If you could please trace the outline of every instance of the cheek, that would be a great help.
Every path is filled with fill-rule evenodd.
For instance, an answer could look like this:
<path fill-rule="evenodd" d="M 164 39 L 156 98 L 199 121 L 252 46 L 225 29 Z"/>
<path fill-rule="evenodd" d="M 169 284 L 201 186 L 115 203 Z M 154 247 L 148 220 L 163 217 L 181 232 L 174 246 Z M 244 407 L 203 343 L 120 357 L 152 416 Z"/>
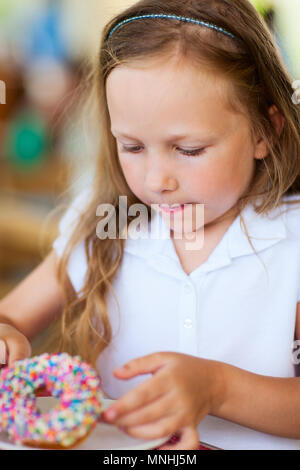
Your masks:
<path fill-rule="evenodd" d="M 243 190 L 249 185 L 255 170 L 255 160 L 248 155 L 241 153 L 239 157 L 234 159 L 227 169 L 223 169 L 224 179 L 224 185 L 231 186 L 237 190 Z"/>
<path fill-rule="evenodd" d="M 220 166 L 211 164 L 206 167 L 202 166 L 200 168 L 196 169 L 189 173 L 187 180 L 187 186 L 186 190 L 195 194 L 195 199 L 203 199 L 210 198 L 215 192 L 219 191 L 220 187 L 225 176 L 224 173 L 225 169 L 220 168 Z"/>
<path fill-rule="evenodd" d="M 205 167 L 203 166 L 189 174 L 188 183 L 189 181 L 189 191 L 193 192 L 199 199 L 212 198 L 217 195 L 219 198 L 222 192 L 224 196 L 228 193 L 234 193 L 245 187 L 245 185 L 249 184 L 254 170 L 255 165 L 254 160 L 241 155 L 241 157 L 237 159 L 220 158 L 213 162 L 211 162 Z"/>
<path fill-rule="evenodd" d="M 133 161 L 123 157 L 118 158 L 123 171 L 124 176 L 129 187 L 133 190 L 137 188 L 141 185 L 143 184 L 143 179 L 141 174 L 140 165 L 136 164 L 133 163 Z"/>
<path fill-rule="evenodd" d="M 134 179 L 137 169 L 128 159 L 121 157 L 120 156 L 119 160 L 125 177 L 127 181 Z"/>

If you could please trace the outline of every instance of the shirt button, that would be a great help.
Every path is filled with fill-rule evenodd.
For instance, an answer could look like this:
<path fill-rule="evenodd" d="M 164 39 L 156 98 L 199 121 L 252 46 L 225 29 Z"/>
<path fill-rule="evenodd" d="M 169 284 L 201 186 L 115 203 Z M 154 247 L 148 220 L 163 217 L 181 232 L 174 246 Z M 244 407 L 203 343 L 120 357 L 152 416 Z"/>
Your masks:
<path fill-rule="evenodd" d="M 184 327 L 187 328 L 191 328 L 192 326 L 192 320 L 188 318 L 186 318 L 184 322 Z"/>
<path fill-rule="evenodd" d="M 184 290 L 186 293 L 190 293 L 191 291 L 191 286 L 189 284 L 185 284 L 184 286 Z"/>

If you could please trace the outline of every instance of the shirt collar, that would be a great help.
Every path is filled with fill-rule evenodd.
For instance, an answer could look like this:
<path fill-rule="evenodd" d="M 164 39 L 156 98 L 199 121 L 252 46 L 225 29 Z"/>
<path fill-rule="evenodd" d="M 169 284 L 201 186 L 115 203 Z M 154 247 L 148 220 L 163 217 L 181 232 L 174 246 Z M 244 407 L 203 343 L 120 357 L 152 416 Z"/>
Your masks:
<path fill-rule="evenodd" d="M 287 232 L 285 221 L 285 217 L 282 211 L 282 207 L 277 207 L 269 212 L 269 214 L 257 214 L 252 204 L 248 204 L 241 213 L 244 220 L 249 237 L 253 246 L 257 253 L 273 245 L 286 238 Z M 231 258 L 246 255 L 253 253 L 253 249 L 248 241 L 246 233 L 241 220 L 240 214 L 234 221 L 230 228 L 228 240 L 228 246 Z"/>
<path fill-rule="evenodd" d="M 203 273 L 218 269 L 230 264 L 233 258 L 254 253 L 253 249 L 247 238 L 241 219 L 241 215 L 245 222 L 249 237 L 256 252 L 259 252 L 277 243 L 281 240 L 286 238 L 286 229 L 284 216 L 278 207 L 270 211 L 268 215 L 264 214 L 257 214 L 253 206 L 249 203 L 244 209 L 240 215 L 238 215 L 229 227 L 218 244 L 209 257 L 207 261 L 194 270 L 189 276 L 184 272 L 181 265 L 170 235 L 170 229 L 159 212 L 153 210 L 151 221 L 148 226 L 143 229 L 144 238 L 132 239 L 129 235 L 126 241 L 124 251 L 145 259 L 147 263 L 168 274 L 180 278 L 185 277 L 196 278 Z"/>

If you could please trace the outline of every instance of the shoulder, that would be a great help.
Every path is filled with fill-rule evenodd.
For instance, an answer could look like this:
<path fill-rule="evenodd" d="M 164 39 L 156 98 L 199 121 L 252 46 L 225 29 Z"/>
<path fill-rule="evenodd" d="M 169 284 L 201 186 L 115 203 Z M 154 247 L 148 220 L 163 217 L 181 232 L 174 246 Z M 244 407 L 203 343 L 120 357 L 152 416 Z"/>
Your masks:
<path fill-rule="evenodd" d="M 71 209 L 78 212 L 84 210 L 84 209 L 89 202 L 92 196 L 92 190 L 89 188 L 85 188 L 79 192 L 73 199 L 70 205 L 69 209 Z"/>
<path fill-rule="evenodd" d="M 81 191 L 74 197 L 71 203 L 67 204 L 67 208 L 60 219 L 58 225 L 58 236 L 53 243 L 53 247 L 58 255 L 61 256 L 67 244 L 79 221 L 80 217 L 84 212 L 89 202 L 92 195 L 91 191 L 89 188 Z"/>
<path fill-rule="evenodd" d="M 59 226 L 61 231 L 63 231 L 76 222 L 87 206 L 91 198 L 92 193 L 90 188 L 85 188 L 84 190 L 80 191 L 77 195 L 73 197 L 73 200 L 69 204 L 67 209 L 61 218 Z"/>
<path fill-rule="evenodd" d="M 282 208 L 285 225 L 289 236 L 297 237 L 295 239 L 300 240 L 300 194 L 298 195 L 287 195 L 282 198 Z"/>

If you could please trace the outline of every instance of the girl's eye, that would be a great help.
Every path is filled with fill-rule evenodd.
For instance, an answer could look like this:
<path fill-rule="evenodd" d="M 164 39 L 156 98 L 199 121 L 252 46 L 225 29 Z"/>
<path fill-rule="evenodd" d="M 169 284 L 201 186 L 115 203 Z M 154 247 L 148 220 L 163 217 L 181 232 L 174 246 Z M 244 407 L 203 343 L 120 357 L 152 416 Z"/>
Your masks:
<path fill-rule="evenodd" d="M 201 154 L 205 149 L 206 148 L 202 148 L 193 150 L 186 150 L 179 148 L 177 149 L 184 155 L 194 157 L 192 156 L 197 156 Z M 138 146 L 132 147 L 124 147 L 123 145 L 122 150 L 123 151 L 133 153 L 138 153 L 138 150 L 142 148 L 143 147 Z"/>
<path fill-rule="evenodd" d="M 180 152 L 184 154 L 184 155 L 191 156 L 197 156 L 201 154 L 206 149 L 204 148 L 199 148 L 201 149 L 189 150 L 180 149 Z"/>

